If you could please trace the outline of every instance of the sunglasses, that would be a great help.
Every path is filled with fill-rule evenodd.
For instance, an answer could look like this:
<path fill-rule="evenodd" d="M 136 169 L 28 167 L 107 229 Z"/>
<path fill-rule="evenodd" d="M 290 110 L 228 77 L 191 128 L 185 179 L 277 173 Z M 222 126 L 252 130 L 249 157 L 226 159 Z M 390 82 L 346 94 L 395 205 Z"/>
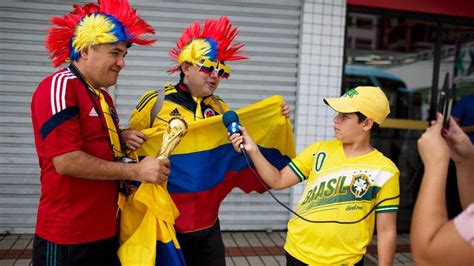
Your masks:
<path fill-rule="evenodd" d="M 230 67 L 218 61 L 212 61 L 208 59 L 203 60 L 203 61 L 195 63 L 199 68 L 199 71 L 205 73 L 210 74 L 214 72 L 216 72 L 219 77 L 226 79 L 230 76 Z"/>

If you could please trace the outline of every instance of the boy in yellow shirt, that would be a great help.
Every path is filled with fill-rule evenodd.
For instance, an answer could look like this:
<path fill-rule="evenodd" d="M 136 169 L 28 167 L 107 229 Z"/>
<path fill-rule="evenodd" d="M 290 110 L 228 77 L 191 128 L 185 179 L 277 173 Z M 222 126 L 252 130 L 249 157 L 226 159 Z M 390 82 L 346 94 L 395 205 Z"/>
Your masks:
<path fill-rule="evenodd" d="M 303 181 L 307 181 L 302 196 L 295 211 L 302 217 L 294 216 L 288 223 L 287 241 L 284 247 L 287 258 L 287 265 L 363 265 L 363 257 L 372 238 L 377 219 L 377 244 L 379 265 L 392 265 L 396 246 L 396 214 L 399 203 L 399 171 L 392 161 L 370 145 L 371 134 L 385 119 L 390 112 L 388 100 L 380 88 L 374 87 L 358 87 L 347 92 L 339 98 L 327 98 L 323 101 L 337 112 L 334 121 L 335 140 L 315 142 L 309 146 L 280 171 L 275 168 L 264 158 L 244 127 L 240 127 L 242 135 L 234 134 L 229 137 L 236 151 L 240 152 L 241 142 L 262 178 L 273 189 L 284 189 Z M 305 221 L 300 217 L 314 221 L 326 221 L 317 223 Z"/>

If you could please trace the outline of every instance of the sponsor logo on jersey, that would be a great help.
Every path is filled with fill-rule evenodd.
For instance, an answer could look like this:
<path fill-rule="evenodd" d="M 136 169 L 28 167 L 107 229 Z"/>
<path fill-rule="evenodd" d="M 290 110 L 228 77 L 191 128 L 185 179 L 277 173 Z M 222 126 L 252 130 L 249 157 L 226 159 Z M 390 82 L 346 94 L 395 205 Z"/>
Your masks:
<path fill-rule="evenodd" d="M 94 107 L 92 107 L 89 113 L 89 116 L 92 117 L 98 117 L 99 116 Z"/>
<path fill-rule="evenodd" d="M 355 174 L 357 175 L 353 175 L 351 183 L 350 188 L 351 193 L 357 198 L 361 198 L 362 197 L 366 194 L 369 189 L 371 185 L 370 180 L 368 176 L 364 174 Z"/>
<path fill-rule="evenodd" d="M 180 117 L 181 115 L 177 108 L 176 108 L 168 115 L 175 117 Z"/>
<path fill-rule="evenodd" d="M 215 111 L 211 108 L 206 108 L 208 109 L 205 109 L 203 113 L 205 118 L 211 117 L 216 115 Z"/>

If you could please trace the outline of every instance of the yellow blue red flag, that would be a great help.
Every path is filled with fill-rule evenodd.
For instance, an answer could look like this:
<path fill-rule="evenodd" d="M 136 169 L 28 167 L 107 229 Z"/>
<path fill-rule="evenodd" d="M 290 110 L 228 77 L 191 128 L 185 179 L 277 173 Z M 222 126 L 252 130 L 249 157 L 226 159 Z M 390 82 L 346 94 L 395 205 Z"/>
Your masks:
<path fill-rule="evenodd" d="M 182 266 L 186 265 L 183 255 L 176 237 L 174 226 L 175 219 L 180 214 L 166 190 L 166 184 L 159 185 L 155 184 L 141 184 L 136 191 L 127 196 L 125 200 L 120 202 L 121 213 L 120 222 L 120 246 L 118 253 L 121 265 L 164 266 Z"/>
<path fill-rule="evenodd" d="M 225 197 L 235 186 L 247 193 L 253 191 L 262 193 L 266 190 L 250 170 L 243 155 L 235 152 L 227 137 L 227 131 L 222 122 L 222 116 L 220 115 L 189 123 L 188 132 L 170 156 L 171 170 L 167 188 L 173 200 L 179 208 L 180 215 L 175 222 L 175 229 L 180 232 L 189 232 L 211 227 L 217 219 L 220 204 Z M 280 113 L 283 100 L 281 96 L 274 96 L 237 110 L 241 124 L 246 127 L 249 133 L 258 145 L 265 157 L 276 167 L 280 169 L 287 165 L 291 158 L 295 156 L 294 140 L 290 121 Z M 155 156 L 159 151 L 163 133 L 154 128 L 140 130 L 147 135 L 147 140 L 138 151 L 138 155 L 143 156 L 151 155 Z"/>

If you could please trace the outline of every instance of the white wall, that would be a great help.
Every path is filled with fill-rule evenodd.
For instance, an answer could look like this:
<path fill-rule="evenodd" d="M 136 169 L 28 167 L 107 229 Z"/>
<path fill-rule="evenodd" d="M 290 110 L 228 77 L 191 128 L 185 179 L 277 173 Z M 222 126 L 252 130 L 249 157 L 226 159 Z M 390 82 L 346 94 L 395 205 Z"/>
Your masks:
<path fill-rule="evenodd" d="M 322 102 L 324 97 L 336 97 L 340 95 L 343 66 L 344 36 L 346 8 L 346 0 L 308 0 L 304 1 L 302 21 L 302 32 L 300 44 L 300 57 L 297 100 L 297 107 L 295 119 L 295 133 L 297 153 L 301 152 L 304 148 L 314 141 L 333 138 L 332 119 L 335 113 Z M 295 205 L 302 194 L 304 183 L 294 186 L 292 193 L 292 201 Z"/>

